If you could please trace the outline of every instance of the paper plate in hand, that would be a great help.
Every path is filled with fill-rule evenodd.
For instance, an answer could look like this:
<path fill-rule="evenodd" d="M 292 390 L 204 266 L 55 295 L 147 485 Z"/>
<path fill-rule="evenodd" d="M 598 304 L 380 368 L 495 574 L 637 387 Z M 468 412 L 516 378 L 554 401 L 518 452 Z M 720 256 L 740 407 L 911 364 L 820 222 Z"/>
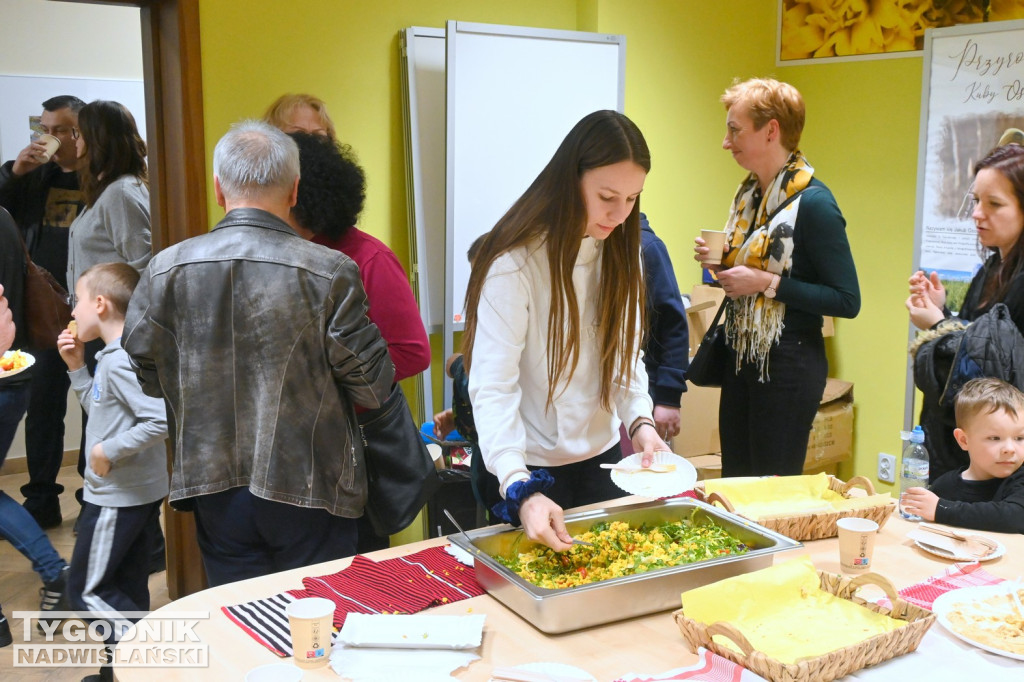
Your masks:
<path fill-rule="evenodd" d="M 485 615 L 457 616 L 422 615 L 376 615 L 352 613 L 348 615 L 339 635 L 339 640 L 348 646 L 363 647 L 435 649 L 466 649 L 480 647 Z"/>
<path fill-rule="evenodd" d="M 14 368 L 6 371 L 0 370 L 0 378 L 6 378 L 20 373 L 31 367 L 35 362 L 35 358 L 27 352 L 11 350 L 4 353 L 0 358 L 0 362 L 5 362 L 11 359 L 17 354 L 23 358 L 23 366 Z"/>
<path fill-rule="evenodd" d="M 1019 590 L 1020 584 L 1007 581 L 1000 584 L 970 587 L 949 591 L 939 596 L 933 603 L 933 610 L 939 623 L 952 634 L 967 643 L 987 651 L 1014 659 L 1024 660 L 1024 642 L 1020 636 L 1020 621 L 1010 597 L 1010 585 Z"/>
<path fill-rule="evenodd" d="M 629 493 L 654 498 L 670 497 L 692 489 L 697 479 L 696 469 L 685 458 L 669 452 L 655 452 L 652 464 L 675 466 L 674 470 L 663 473 L 657 473 L 641 470 L 633 471 L 611 470 L 612 481 L 619 487 Z M 621 464 L 627 467 L 641 467 L 642 453 L 637 453 L 622 459 Z"/>

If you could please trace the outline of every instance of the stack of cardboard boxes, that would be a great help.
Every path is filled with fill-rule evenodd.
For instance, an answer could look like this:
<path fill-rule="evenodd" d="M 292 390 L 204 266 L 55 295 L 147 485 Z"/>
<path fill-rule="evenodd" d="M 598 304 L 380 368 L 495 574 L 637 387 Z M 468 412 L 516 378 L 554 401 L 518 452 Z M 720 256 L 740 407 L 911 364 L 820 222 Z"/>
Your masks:
<path fill-rule="evenodd" d="M 839 462 L 852 457 L 853 413 L 853 383 L 828 378 L 819 410 L 812 426 L 805 465 L 805 473 L 825 472 L 834 474 Z M 681 432 L 672 442 L 675 453 L 687 458 L 697 468 L 699 480 L 721 477 L 720 435 L 718 423 L 719 389 L 698 387 L 688 383 L 688 391 L 682 395 L 681 412 Z M 691 358 L 705 334 L 724 296 L 721 288 L 698 284 L 693 290 L 688 315 Z M 831 318 L 827 318 L 823 332 L 827 337 L 835 334 Z"/>

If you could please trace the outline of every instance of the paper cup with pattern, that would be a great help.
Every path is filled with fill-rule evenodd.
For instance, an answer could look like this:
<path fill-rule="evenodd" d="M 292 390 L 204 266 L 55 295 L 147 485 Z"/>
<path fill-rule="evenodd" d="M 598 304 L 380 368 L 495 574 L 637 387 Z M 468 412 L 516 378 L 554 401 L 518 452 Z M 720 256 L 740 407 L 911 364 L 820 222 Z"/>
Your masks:
<path fill-rule="evenodd" d="M 869 519 L 857 517 L 848 517 L 837 520 L 841 570 L 845 573 L 861 573 L 871 569 L 873 552 L 875 541 L 879 527 L 878 523 Z"/>
<path fill-rule="evenodd" d="M 311 669 L 322 667 L 329 663 L 332 643 L 334 602 L 323 598 L 303 598 L 290 603 L 286 608 L 292 639 L 293 654 L 295 662 L 300 668 Z"/>

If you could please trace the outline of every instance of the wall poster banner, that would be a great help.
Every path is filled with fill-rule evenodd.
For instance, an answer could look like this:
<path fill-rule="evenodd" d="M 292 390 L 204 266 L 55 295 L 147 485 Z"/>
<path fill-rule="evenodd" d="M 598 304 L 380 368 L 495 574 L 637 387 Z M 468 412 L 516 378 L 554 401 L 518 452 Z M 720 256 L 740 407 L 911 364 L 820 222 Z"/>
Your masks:
<path fill-rule="evenodd" d="M 928 29 L 1019 19 L 1024 19 L 1024 0 L 779 0 L 777 64 L 822 60 L 874 59 L 890 57 L 918 56 L 923 48 L 925 34 Z"/>
<path fill-rule="evenodd" d="M 973 210 L 972 182 L 975 163 L 997 146 L 1011 142 L 1024 142 L 1024 20 L 979 26 L 964 26 L 928 31 L 925 54 L 918 183 L 917 220 L 913 269 L 938 272 L 946 285 L 949 308 L 957 310 L 971 278 L 981 264 L 975 227 L 971 214 Z"/>

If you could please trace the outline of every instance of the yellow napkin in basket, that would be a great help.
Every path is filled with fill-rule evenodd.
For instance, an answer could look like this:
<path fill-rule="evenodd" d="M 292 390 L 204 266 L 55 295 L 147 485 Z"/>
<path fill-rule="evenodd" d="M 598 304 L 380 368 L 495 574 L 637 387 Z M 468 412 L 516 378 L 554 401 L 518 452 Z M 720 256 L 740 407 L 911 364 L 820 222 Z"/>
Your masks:
<path fill-rule="evenodd" d="M 726 579 L 682 593 L 682 604 L 685 617 L 707 624 L 723 621 L 729 622 L 744 634 L 755 649 L 780 662 L 790 664 L 804 658 L 816 657 L 837 649 L 857 644 L 871 637 L 892 631 L 908 623 L 871 611 L 848 600 L 844 600 L 821 589 L 818 575 L 809 557 L 805 556 L 766 569 Z M 739 648 L 726 637 L 716 636 L 715 641 L 739 652 Z"/>
<path fill-rule="evenodd" d="M 752 477 L 705 480 L 705 490 L 708 495 L 717 492 L 727 498 L 737 512 L 751 519 L 858 509 L 887 504 L 891 500 L 890 493 L 848 498 L 829 488 L 829 477 L 824 473 L 812 475 L 757 478 Z"/>

